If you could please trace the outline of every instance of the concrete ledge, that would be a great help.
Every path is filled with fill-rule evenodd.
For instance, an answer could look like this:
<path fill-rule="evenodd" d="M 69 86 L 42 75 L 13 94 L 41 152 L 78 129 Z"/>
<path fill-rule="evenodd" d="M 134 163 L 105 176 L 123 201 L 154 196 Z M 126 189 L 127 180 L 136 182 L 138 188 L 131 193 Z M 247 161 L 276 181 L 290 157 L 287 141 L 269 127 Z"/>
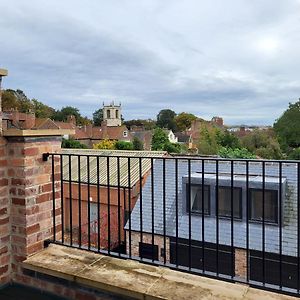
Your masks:
<path fill-rule="evenodd" d="M 263 299 L 273 300 L 278 299 L 297 299 L 297 298 L 250 288 L 245 285 L 235 284 L 171 270 L 167 268 L 151 266 L 130 260 L 124 260 L 105 256 L 81 250 L 51 244 L 49 247 L 38 253 L 33 255 L 23 262 L 23 268 L 70 281 L 78 284 L 97 289 L 110 293 L 138 299 L 150 300 L 161 299 L 183 300 L 200 299 L 254 299 L 258 300 Z"/>
<path fill-rule="evenodd" d="M 75 134 L 75 130 L 61 129 L 56 129 L 28 130 L 9 129 L 4 131 L 3 132 L 3 136 L 8 137 L 30 137 L 49 136 L 56 136 L 73 135 Z"/>
<path fill-rule="evenodd" d="M 0 76 L 7 76 L 8 75 L 8 71 L 5 69 L 1 69 L 0 67 Z"/>

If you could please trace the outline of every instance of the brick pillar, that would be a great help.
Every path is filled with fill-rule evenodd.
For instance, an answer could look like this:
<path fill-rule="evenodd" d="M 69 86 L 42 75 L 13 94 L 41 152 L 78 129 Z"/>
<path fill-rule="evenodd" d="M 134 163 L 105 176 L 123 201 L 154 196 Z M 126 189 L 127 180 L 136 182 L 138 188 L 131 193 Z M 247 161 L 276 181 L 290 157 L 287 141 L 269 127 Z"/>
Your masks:
<path fill-rule="evenodd" d="M 10 263 L 10 227 L 9 218 L 10 208 L 8 194 L 9 186 L 8 188 L 7 169 L 7 147 L 6 140 L 0 136 L 0 286 L 9 282 L 10 280 L 10 272 L 11 268 Z"/>
<path fill-rule="evenodd" d="M 240 277 L 238 278 L 246 279 L 247 277 L 247 251 L 244 249 L 239 248 L 235 248 L 235 276 Z"/>
<path fill-rule="evenodd" d="M 53 228 L 52 227 L 52 201 L 53 197 L 52 188 L 52 160 L 50 159 L 46 162 L 43 161 L 42 154 L 48 152 L 52 153 L 60 151 L 61 143 L 61 137 L 48 136 L 46 137 L 12 137 L 8 138 L 7 152 L 8 154 L 8 167 L 9 193 L 11 204 L 10 218 L 11 232 L 11 252 L 12 280 L 18 280 L 18 277 L 21 273 L 20 263 L 28 256 L 43 249 L 43 241 L 52 237 Z M 59 210 L 60 200 L 60 187 L 58 182 L 56 182 L 56 209 Z M 60 170 L 59 161 L 55 159 L 55 172 L 59 174 Z M 57 180 L 60 176 L 55 176 Z M 59 220 L 59 215 L 56 219 Z"/>

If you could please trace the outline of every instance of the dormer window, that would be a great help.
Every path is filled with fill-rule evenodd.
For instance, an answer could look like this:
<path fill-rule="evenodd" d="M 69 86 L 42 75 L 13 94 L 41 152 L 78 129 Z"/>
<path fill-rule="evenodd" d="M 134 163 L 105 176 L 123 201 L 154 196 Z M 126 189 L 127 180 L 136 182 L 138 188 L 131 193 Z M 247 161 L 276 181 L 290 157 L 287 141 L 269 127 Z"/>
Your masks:
<path fill-rule="evenodd" d="M 128 132 L 127 131 L 123 131 L 123 137 L 127 137 L 128 136 Z"/>
<path fill-rule="evenodd" d="M 243 189 L 234 187 L 232 190 L 230 186 L 220 186 L 218 189 L 218 204 L 219 209 L 218 214 L 221 217 L 227 218 L 231 218 L 232 215 L 231 208 L 233 205 L 233 217 L 237 219 L 242 219 L 242 190 Z"/>
<path fill-rule="evenodd" d="M 270 223 L 278 224 L 278 214 L 279 216 L 278 207 L 279 209 L 278 200 L 278 194 L 277 190 L 270 190 L 254 189 L 250 189 L 249 193 L 250 197 L 250 220 L 255 221 L 262 222 L 264 217 L 265 222 Z M 264 213 L 263 210 L 263 201 L 264 203 Z"/>
<path fill-rule="evenodd" d="M 190 204 L 191 212 L 194 213 L 202 214 L 202 207 L 204 201 L 204 215 L 209 215 L 210 213 L 210 186 L 208 185 L 204 185 L 204 189 L 202 192 L 202 185 L 191 185 L 190 194 Z M 189 192 L 188 191 L 187 194 L 187 198 L 189 194 Z M 204 195 L 204 200 L 203 202 L 202 198 Z M 188 184 L 187 186 L 187 192 L 188 190 Z"/>

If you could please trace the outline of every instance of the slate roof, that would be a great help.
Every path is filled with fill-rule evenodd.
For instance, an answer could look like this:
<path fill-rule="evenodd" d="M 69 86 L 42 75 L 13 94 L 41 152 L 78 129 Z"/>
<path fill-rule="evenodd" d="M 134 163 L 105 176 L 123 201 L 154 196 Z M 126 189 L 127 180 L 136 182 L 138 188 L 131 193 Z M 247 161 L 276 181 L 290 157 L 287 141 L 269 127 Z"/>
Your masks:
<path fill-rule="evenodd" d="M 131 214 L 131 230 L 136 231 L 140 231 L 140 224 L 141 220 L 140 211 L 140 205 L 142 205 L 142 216 L 143 232 L 152 233 L 152 200 L 154 204 L 154 234 L 163 234 L 164 230 L 163 199 L 163 162 L 158 160 L 154 165 L 154 169 L 148 177 L 146 182 L 143 188 L 142 199 L 139 198 Z M 282 185 L 284 186 L 283 207 L 282 250 L 285 255 L 297 255 L 297 164 L 282 164 Z M 176 191 L 175 160 L 171 159 L 167 159 L 165 163 L 165 202 L 166 200 L 165 212 L 166 234 L 175 237 L 176 233 Z M 184 183 L 187 179 L 188 171 L 188 167 L 187 160 L 178 159 L 178 221 L 179 225 L 178 229 L 180 238 L 188 238 L 189 234 L 189 217 L 185 209 L 186 202 Z M 273 225 L 265 225 L 265 250 L 274 253 L 279 253 L 279 226 Z M 249 222 L 249 243 L 251 249 L 262 250 L 262 224 Z M 246 248 L 246 220 L 241 221 L 234 221 L 234 247 Z M 216 242 L 216 216 L 208 216 L 204 218 L 204 241 L 213 243 Z M 227 219 L 219 219 L 219 244 L 231 245 L 231 221 Z M 279 172 L 278 164 L 266 163 L 266 187 L 272 185 L 275 189 L 279 184 Z M 262 187 L 262 167 L 260 162 L 249 163 L 249 173 L 254 185 Z M 192 215 L 191 231 L 192 239 L 202 241 L 202 215 Z M 245 185 L 245 162 L 237 163 L 234 163 L 234 171 L 236 175 L 234 185 Z M 201 161 L 192 160 L 191 163 L 191 171 L 193 180 L 202 179 L 201 172 Z M 222 174 L 227 183 L 231 167 L 230 163 L 220 162 L 219 164 L 220 184 L 222 181 Z M 211 162 L 205 161 L 205 181 L 215 178 L 215 162 Z M 152 173 L 154 182 L 154 198 L 152 199 L 151 179 Z M 129 229 L 129 223 L 127 223 L 124 229 Z"/>
<path fill-rule="evenodd" d="M 77 182 L 80 180 L 83 183 L 97 184 L 98 180 L 97 174 L 99 173 L 99 183 L 102 185 L 108 185 L 108 178 L 110 186 L 118 186 L 119 183 L 121 187 L 133 187 L 140 179 L 140 162 L 142 166 L 142 177 L 151 169 L 151 157 L 162 157 L 168 154 L 167 152 L 161 151 L 131 151 L 87 149 L 62 149 L 63 159 L 63 176 L 64 180 L 70 180 Z M 130 160 L 130 183 L 128 177 L 129 172 L 128 165 L 128 160 Z M 78 155 L 82 155 L 80 158 L 80 179 L 79 176 L 79 170 Z M 71 176 L 70 178 L 69 169 L 70 163 L 69 156 L 71 160 Z M 99 172 L 97 172 L 97 160 L 99 160 Z M 118 165 L 119 167 L 120 181 L 118 183 Z M 87 167 L 89 161 L 89 174 Z M 108 174 L 108 166 L 109 168 L 109 177 Z M 118 158 L 119 156 L 119 165 L 118 164 Z"/>

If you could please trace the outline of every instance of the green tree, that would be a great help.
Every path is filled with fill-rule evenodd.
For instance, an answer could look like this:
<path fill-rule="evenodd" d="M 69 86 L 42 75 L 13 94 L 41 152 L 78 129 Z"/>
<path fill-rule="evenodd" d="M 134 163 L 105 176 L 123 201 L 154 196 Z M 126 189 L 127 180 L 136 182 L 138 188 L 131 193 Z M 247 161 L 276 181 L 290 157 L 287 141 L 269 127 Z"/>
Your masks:
<path fill-rule="evenodd" d="M 136 150 L 144 150 L 144 146 L 142 141 L 136 137 L 134 137 L 132 142 L 133 144 L 133 149 Z"/>
<path fill-rule="evenodd" d="M 97 110 L 93 113 L 93 120 L 94 126 L 101 126 L 101 124 L 103 120 L 103 109 L 101 108 Z"/>
<path fill-rule="evenodd" d="M 250 159 L 254 159 L 256 158 L 255 154 L 251 153 L 248 149 L 244 148 L 235 148 L 221 147 L 218 151 L 218 155 L 223 158 L 235 158 Z"/>
<path fill-rule="evenodd" d="M 36 99 L 32 99 L 33 109 L 37 118 L 52 118 L 52 117 L 55 112 L 55 110 L 51 107 L 44 104 Z"/>
<path fill-rule="evenodd" d="M 17 89 L 15 92 L 16 98 L 18 99 L 19 105 L 19 111 L 23 113 L 27 113 L 35 110 L 32 103 L 30 99 L 28 99 L 24 92 L 21 90 Z"/>
<path fill-rule="evenodd" d="M 254 130 L 254 131 L 250 133 L 241 139 L 241 143 L 243 147 L 247 148 L 250 152 L 254 153 L 258 156 L 262 158 L 269 159 L 281 159 L 283 156 L 280 146 L 276 137 L 271 131 Z"/>
<path fill-rule="evenodd" d="M 274 124 L 274 129 L 278 137 L 279 142 L 281 146 L 284 151 L 289 151 L 289 148 L 298 148 L 300 145 L 300 99 L 294 103 L 290 103 L 288 108 L 280 117 Z"/>
<path fill-rule="evenodd" d="M 181 148 L 180 144 L 172 143 L 169 142 L 165 143 L 163 150 L 168 152 L 169 153 L 179 153 L 181 152 Z"/>
<path fill-rule="evenodd" d="M 156 150 L 159 151 L 164 150 L 165 144 L 169 142 L 168 137 L 164 130 L 158 127 L 154 131 L 152 139 L 152 150 Z"/>
<path fill-rule="evenodd" d="M 194 115 L 190 113 L 187 113 L 183 112 L 179 114 L 175 117 L 175 123 L 178 131 L 184 131 L 191 127 L 192 122 L 198 118 Z"/>
<path fill-rule="evenodd" d="M 220 132 L 222 131 L 217 132 L 216 138 L 219 145 L 223 147 L 235 149 L 241 147 L 240 141 L 237 136 L 233 134 L 226 130 L 225 132 Z"/>
<path fill-rule="evenodd" d="M 63 138 L 61 147 L 64 148 L 68 148 L 85 149 L 88 147 L 84 144 L 83 144 L 76 140 L 72 139 L 64 139 Z"/>
<path fill-rule="evenodd" d="M 219 131 L 217 128 L 210 126 L 203 125 L 200 130 L 200 136 L 198 146 L 198 150 L 200 154 L 207 155 L 215 155 L 217 154 L 220 147 L 219 143 L 218 145 L 217 137 L 219 133 Z"/>
<path fill-rule="evenodd" d="M 125 141 L 117 141 L 115 145 L 115 148 L 118 150 L 132 150 L 134 149 L 133 144 L 133 143 Z"/>
<path fill-rule="evenodd" d="M 160 111 L 157 116 L 157 126 L 159 126 L 161 128 L 165 128 L 170 129 L 174 131 L 176 130 L 175 118 L 176 114 L 175 112 L 169 109 L 164 109 Z"/>
<path fill-rule="evenodd" d="M 12 109 L 16 109 L 19 110 L 19 102 L 15 94 L 15 91 L 10 89 L 8 89 L 2 91 L 2 109 L 3 111 L 7 111 Z"/>
<path fill-rule="evenodd" d="M 288 158 L 288 159 L 295 160 L 300 160 L 300 147 L 295 149 L 294 149 L 289 153 Z"/>
<path fill-rule="evenodd" d="M 155 121 L 151 119 L 131 119 L 133 120 L 128 120 L 123 122 L 125 126 L 129 129 L 133 126 L 143 126 L 145 130 L 150 130 L 154 129 L 156 125 L 156 121 Z"/>

